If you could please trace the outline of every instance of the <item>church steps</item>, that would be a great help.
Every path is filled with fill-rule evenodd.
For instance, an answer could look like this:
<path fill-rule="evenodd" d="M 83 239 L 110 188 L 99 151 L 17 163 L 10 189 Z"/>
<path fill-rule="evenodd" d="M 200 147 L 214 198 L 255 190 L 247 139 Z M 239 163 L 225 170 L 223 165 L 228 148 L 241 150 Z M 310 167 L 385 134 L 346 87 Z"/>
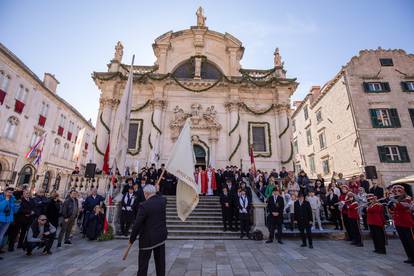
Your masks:
<path fill-rule="evenodd" d="M 217 196 L 200 196 L 199 204 L 184 223 L 178 217 L 176 207 L 176 196 L 167 196 L 167 227 L 169 232 L 168 239 L 206 239 L 210 240 L 217 239 L 235 239 L 239 238 L 240 233 L 236 232 L 223 232 L 222 214 L 220 202 L 220 198 Z"/>

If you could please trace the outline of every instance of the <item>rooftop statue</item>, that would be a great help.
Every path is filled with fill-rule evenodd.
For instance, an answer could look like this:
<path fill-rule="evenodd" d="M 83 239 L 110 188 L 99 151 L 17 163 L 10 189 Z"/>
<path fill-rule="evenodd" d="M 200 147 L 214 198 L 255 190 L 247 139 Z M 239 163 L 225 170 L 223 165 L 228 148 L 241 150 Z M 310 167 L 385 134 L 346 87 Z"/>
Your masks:
<path fill-rule="evenodd" d="M 204 12 L 202 7 L 200 6 L 197 10 L 196 14 L 197 18 L 197 26 L 200 27 L 205 27 L 206 16 L 205 18 L 204 13 Z"/>

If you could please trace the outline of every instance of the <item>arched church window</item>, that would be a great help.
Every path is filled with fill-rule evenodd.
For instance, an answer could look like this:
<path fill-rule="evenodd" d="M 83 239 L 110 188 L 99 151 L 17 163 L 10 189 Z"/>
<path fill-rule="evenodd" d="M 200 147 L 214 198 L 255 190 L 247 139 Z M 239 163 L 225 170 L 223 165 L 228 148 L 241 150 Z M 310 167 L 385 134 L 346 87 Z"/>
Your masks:
<path fill-rule="evenodd" d="M 18 186 L 20 187 L 24 185 L 25 184 L 30 184 L 31 179 L 33 175 L 33 171 L 31 166 L 27 165 L 24 167 L 23 167 L 19 175 Z"/>
<path fill-rule="evenodd" d="M 204 79 L 218 79 L 221 77 L 221 73 L 217 67 L 211 63 L 207 62 L 203 62 L 201 65 L 201 78 Z"/>
<path fill-rule="evenodd" d="M 177 78 L 188 79 L 193 79 L 195 76 L 195 70 L 196 72 L 195 64 L 195 60 L 191 59 L 189 60 L 177 67 L 173 73 L 173 76 Z M 220 78 L 222 74 L 220 70 L 217 67 L 217 66 L 205 60 L 201 61 L 201 66 L 199 70 L 200 78 L 203 79 L 209 79 L 216 80 Z"/>
<path fill-rule="evenodd" d="M 193 63 L 189 60 L 182 64 L 174 71 L 173 76 L 177 78 L 192 79 L 194 76 L 194 72 L 195 68 L 194 63 Z"/>

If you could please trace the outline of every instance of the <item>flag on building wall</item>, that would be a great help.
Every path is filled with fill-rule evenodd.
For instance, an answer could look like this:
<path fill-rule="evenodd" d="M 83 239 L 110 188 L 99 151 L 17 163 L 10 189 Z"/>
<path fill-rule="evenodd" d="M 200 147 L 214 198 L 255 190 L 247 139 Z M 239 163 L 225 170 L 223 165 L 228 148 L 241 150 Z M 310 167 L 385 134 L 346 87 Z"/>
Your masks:
<path fill-rule="evenodd" d="M 37 150 L 37 154 L 34 160 L 33 159 L 33 164 L 36 166 L 40 165 L 41 160 L 43 151 L 45 145 L 47 134 L 45 133 L 43 137 L 41 147 Z"/>
<path fill-rule="evenodd" d="M 188 118 L 174 146 L 169 159 L 166 165 L 166 170 L 178 178 L 177 189 L 177 197 L 176 195 L 178 217 L 184 222 L 198 204 L 199 200 L 199 195 L 201 191 L 201 187 L 195 182 L 194 175 L 195 161 L 191 137 L 190 128 L 191 122 Z"/>
<path fill-rule="evenodd" d="M 32 147 L 30 147 L 29 151 L 26 153 L 25 158 L 29 159 L 30 158 L 35 158 L 37 155 L 39 149 L 40 149 L 42 142 L 44 138 L 43 134 L 42 136 L 39 137 L 39 138 Z"/>
<path fill-rule="evenodd" d="M 128 145 L 128 140 L 130 120 L 130 116 L 132 103 L 133 83 L 133 69 L 134 57 L 133 55 L 132 62 L 130 67 L 128 79 L 123 93 L 120 100 L 115 116 L 114 125 L 111 132 L 113 140 L 115 147 L 111 149 L 114 151 L 110 156 L 112 157 L 112 165 L 116 162 L 117 166 L 112 168 L 114 170 L 118 168 L 120 172 L 125 172 L 125 166 L 126 156 Z M 109 156 L 109 142 L 108 144 L 107 150 Z M 105 167 L 105 160 L 104 165 Z"/>

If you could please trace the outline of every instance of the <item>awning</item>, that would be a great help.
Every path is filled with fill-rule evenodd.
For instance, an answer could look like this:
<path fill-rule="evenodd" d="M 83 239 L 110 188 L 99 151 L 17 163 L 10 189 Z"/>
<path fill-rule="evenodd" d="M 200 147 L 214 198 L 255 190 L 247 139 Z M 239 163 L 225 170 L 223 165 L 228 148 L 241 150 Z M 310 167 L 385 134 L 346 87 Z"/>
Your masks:
<path fill-rule="evenodd" d="M 397 184 L 401 183 L 414 184 L 414 175 L 410 175 L 393 181 L 391 181 L 391 184 L 389 185 Z"/>

